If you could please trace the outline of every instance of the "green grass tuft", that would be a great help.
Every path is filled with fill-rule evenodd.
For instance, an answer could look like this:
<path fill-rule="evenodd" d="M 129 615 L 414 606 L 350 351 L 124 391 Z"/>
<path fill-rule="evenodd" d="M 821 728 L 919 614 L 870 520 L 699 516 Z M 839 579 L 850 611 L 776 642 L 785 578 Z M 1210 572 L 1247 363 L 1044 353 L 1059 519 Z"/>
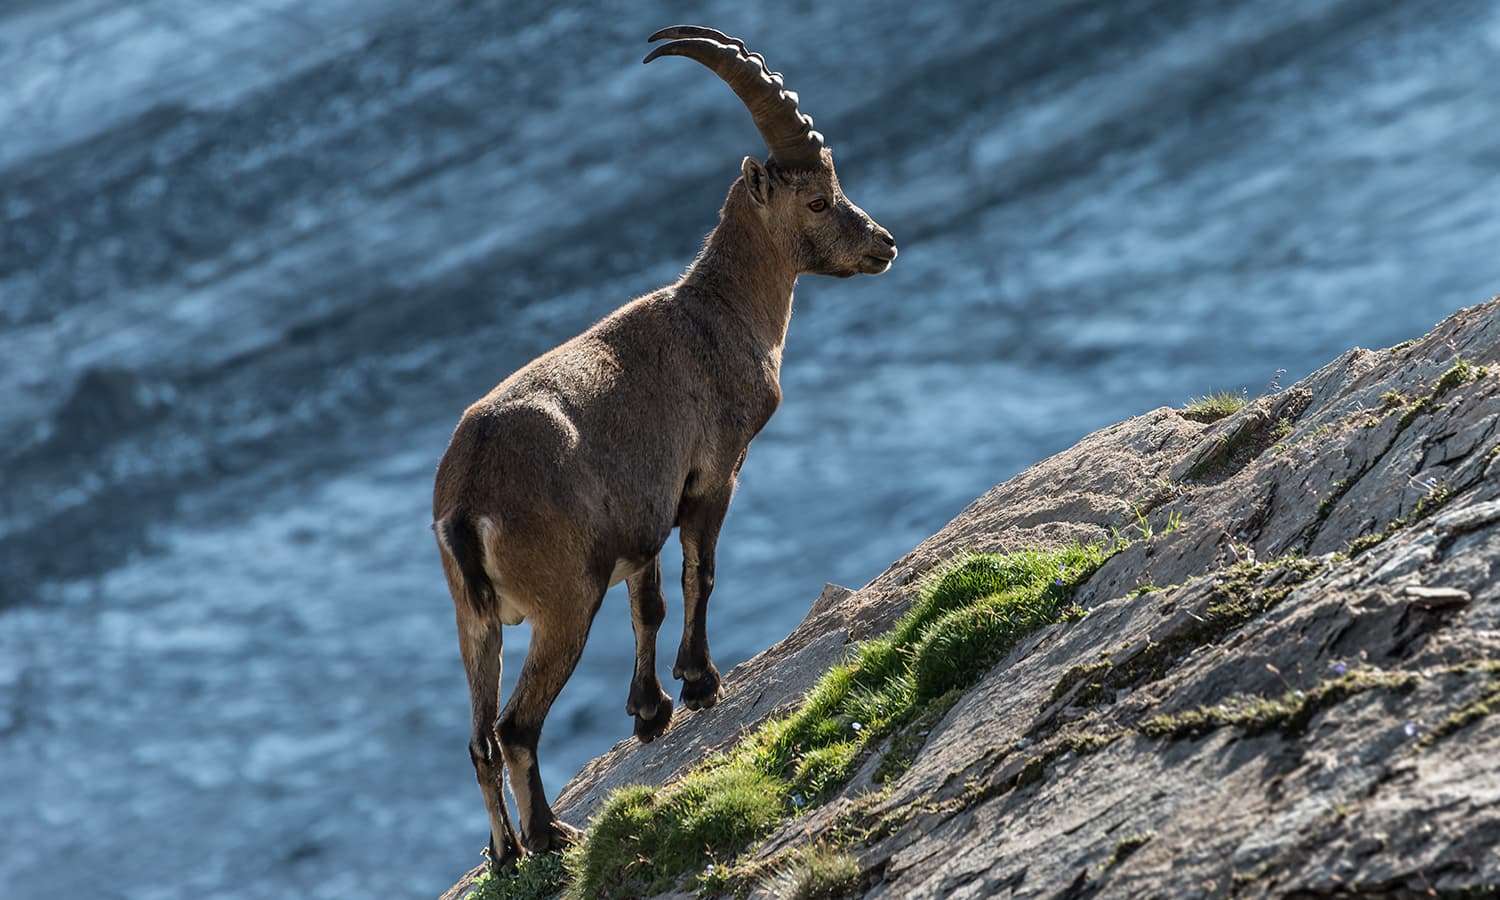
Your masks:
<path fill-rule="evenodd" d="M 1333 509 L 1351 487 L 1351 479 L 1345 478 L 1332 482 L 1329 493 L 1320 500 L 1317 509 L 1317 517 L 1319 521 L 1325 520 L 1331 513 Z"/>
<path fill-rule="evenodd" d="M 1419 740 L 1417 745 L 1419 749 L 1428 749 L 1440 740 L 1493 713 L 1500 710 L 1500 670 L 1492 668 L 1490 672 L 1491 679 L 1489 685 L 1474 699 L 1463 705 L 1442 720 L 1430 731 Z"/>
<path fill-rule="evenodd" d="M 1435 382 L 1433 396 L 1437 397 L 1453 389 L 1469 382 L 1477 380 L 1488 374 L 1486 368 L 1482 366 L 1476 366 L 1459 356 L 1455 356 L 1453 365 Z"/>
<path fill-rule="evenodd" d="M 1439 508 L 1450 498 L 1451 492 L 1447 485 L 1440 482 L 1433 482 L 1428 491 L 1418 502 L 1409 517 L 1410 523 L 1415 523 L 1429 516 Z"/>
<path fill-rule="evenodd" d="M 1216 391 L 1190 400 L 1181 410 L 1181 414 L 1184 418 L 1203 423 L 1210 423 L 1224 418 L 1240 410 L 1249 402 L 1244 392 Z"/>
<path fill-rule="evenodd" d="M 893 734 L 888 748 L 882 757 L 872 778 L 875 783 L 889 782 L 903 774 L 915 760 L 933 729 L 962 696 L 962 691 L 954 690 L 921 707 L 909 723 L 903 726 Z"/>
<path fill-rule="evenodd" d="M 1048 707 L 1071 694 L 1070 705 L 1087 708 L 1110 702 L 1117 691 L 1130 690 L 1164 676 L 1176 664 L 1198 648 L 1216 643 L 1280 602 L 1297 587 L 1321 571 L 1323 563 L 1291 554 L 1263 563 L 1239 562 L 1222 571 L 1217 578 L 1214 600 L 1201 615 L 1194 615 L 1192 624 L 1163 637 L 1160 641 L 1147 641 L 1137 652 L 1074 666 L 1067 670 L 1055 685 L 1046 703 Z"/>
<path fill-rule="evenodd" d="M 1350 541 L 1345 552 L 1347 558 L 1353 558 L 1383 542 L 1401 530 L 1420 521 L 1433 513 L 1451 498 L 1451 492 L 1446 484 L 1434 481 L 1430 483 L 1427 493 L 1419 499 L 1411 514 L 1388 522 L 1382 531 L 1363 534 Z"/>
<path fill-rule="evenodd" d="M 1415 689 L 1420 679 L 1411 673 L 1390 672 L 1374 669 L 1360 669 L 1323 683 L 1307 691 L 1290 691 L 1278 698 L 1252 697 L 1173 714 L 1156 716 L 1143 723 L 1139 731 L 1147 736 L 1172 738 L 1198 737 L 1224 726 L 1241 727 L 1251 736 L 1278 729 L 1287 734 L 1301 734 L 1318 713 L 1354 695 L 1373 690 L 1403 692 Z"/>
<path fill-rule="evenodd" d="M 1106 868 L 1122 862 L 1150 841 L 1155 837 L 1155 830 L 1129 835 L 1120 839 L 1116 846 L 1114 852 L 1105 865 Z"/>
<path fill-rule="evenodd" d="M 786 786 L 777 780 L 743 766 L 721 766 L 695 770 L 668 791 L 641 786 L 625 787 L 612 795 L 592 821 L 586 842 L 567 854 L 571 895 L 592 898 L 623 898 L 643 896 L 669 890 L 684 873 L 700 870 L 726 852 L 736 852 L 781 820 L 787 807 Z"/>
<path fill-rule="evenodd" d="M 1397 434 L 1403 432 L 1418 416 L 1434 412 L 1444 407 L 1437 399 L 1450 391 L 1465 384 L 1479 379 L 1488 375 L 1488 369 L 1483 366 L 1477 366 L 1455 355 L 1453 366 L 1435 381 L 1430 394 L 1411 401 L 1403 407 L 1394 407 L 1405 410 L 1397 426 Z M 1406 396 L 1393 391 L 1381 396 L 1383 401 L 1388 407 L 1398 400 Z"/>
<path fill-rule="evenodd" d="M 1073 698 L 1073 706 L 1092 706 L 1102 697 L 1107 686 L 1107 680 L 1113 664 L 1107 657 L 1090 664 L 1071 666 L 1055 685 L 1045 705 L 1050 706 L 1069 694 L 1077 685 L 1084 685 Z"/>
<path fill-rule="evenodd" d="M 838 900 L 857 894 L 862 872 L 856 859 L 846 851 L 819 841 L 807 848 L 799 848 L 791 852 L 787 865 L 765 885 L 771 894 L 780 900 Z"/>
<path fill-rule="evenodd" d="M 558 896 L 562 890 L 565 873 L 563 855 L 559 853 L 525 855 L 510 872 L 498 874 L 488 872 L 475 882 L 475 890 L 468 895 L 468 900 L 549 900 Z"/>

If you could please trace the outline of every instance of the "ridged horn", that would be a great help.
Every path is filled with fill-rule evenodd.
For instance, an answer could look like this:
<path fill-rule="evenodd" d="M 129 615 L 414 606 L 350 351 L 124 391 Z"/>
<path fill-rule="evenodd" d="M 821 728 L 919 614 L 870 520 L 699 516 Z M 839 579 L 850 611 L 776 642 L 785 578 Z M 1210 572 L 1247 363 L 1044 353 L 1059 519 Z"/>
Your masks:
<path fill-rule="evenodd" d="M 642 62 L 647 63 L 663 56 L 674 55 L 692 59 L 711 69 L 732 88 L 748 109 L 774 160 L 787 169 L 814 168 L 819 164 L 824 137 L 813 129 L 812 119 L 798 111 L 798 94 L 784 89 L 782 74 L 769 70 L 762 55 L 749 50 L 741 40 L 703 26 L 679 25 L 661 29 L 652 35 L 647 41 L 669 40 L 651 51 Z"/>

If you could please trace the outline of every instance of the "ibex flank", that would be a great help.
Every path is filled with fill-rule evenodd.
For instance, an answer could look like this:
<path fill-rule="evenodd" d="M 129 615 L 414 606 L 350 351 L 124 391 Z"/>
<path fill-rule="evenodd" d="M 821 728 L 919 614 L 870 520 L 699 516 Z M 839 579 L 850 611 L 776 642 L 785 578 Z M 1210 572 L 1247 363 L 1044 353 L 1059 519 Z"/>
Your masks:
<path fill-rule="evenodd" d="M 610 585 L 627 580 L 636 647 L 634 673 L 625 708 L 642 743 L 666 731 L 674 708 L 656 675 L 656 635 L 665 613 L 659 554 L 674 527 L 680 530 L 685 621 L 673 674 L 683 681 L 681 700 L 690 710 L 711 707 L 720 695 L 720 675 L 710 656 L 704 628 L 713 583 L 716 541 L 749 445 L 780 404 L 779 372 L 797 277 L 804 273 L 840 276 L 883 273 L 897 256 L 894 238 L 844 195 L 822 136 L 758 53 L 714 29 L 676 25 L 649 38 L 667 41 L 645 57 L 684 56 L 712 69 L 744 102 L 770 151 L 765 163 L 747 156 L 700 254 L 677 282 L 629 302 L 577 337 L 530 362 L 465 411 L 437 470 L 433 514 L 445 574 L 455 605 L 460 649 L 471 695 L 473 733 L 470 752 L 491 821 L 490 862 L 495 867 L 569 843 L 578 832 L 555 818 L 544 792 L 535 752 L 545 716 L 576 665 L 605 592 Z M 530 621 L 533 635 L 515 690 L 500 708 L 502 626 Z M 519 817 L 519 839 L 504 805 L 501 777 L 508 768 Z"/>

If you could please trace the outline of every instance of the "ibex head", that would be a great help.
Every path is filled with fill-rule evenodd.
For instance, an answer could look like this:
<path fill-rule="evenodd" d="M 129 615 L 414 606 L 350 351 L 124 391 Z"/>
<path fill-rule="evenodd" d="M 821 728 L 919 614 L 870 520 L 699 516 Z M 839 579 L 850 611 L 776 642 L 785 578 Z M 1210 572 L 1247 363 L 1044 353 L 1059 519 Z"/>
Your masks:
<path fill-rule="evenodd" d="M 671 39 L 648 54 L 645 63 L 669 54 L 696 60 L 722 77 L 746 105 L 771 154 L 764 164 L 749 156 L 741 163 L 745 189 L 755 210 L 799 272 L 847 277 L 857 274 L 878 274 L 887 270 L 897 254 L 894 238 L 844 195 L 822 135 L 813 129 L 811 118 L 799 112 L 797 94 L 784 89 L 782 75 L 768 70 L 762 55 L 750 51 L 741 40 L 701 26 L 674 26 L 654 33 L 649 40 Z"/>

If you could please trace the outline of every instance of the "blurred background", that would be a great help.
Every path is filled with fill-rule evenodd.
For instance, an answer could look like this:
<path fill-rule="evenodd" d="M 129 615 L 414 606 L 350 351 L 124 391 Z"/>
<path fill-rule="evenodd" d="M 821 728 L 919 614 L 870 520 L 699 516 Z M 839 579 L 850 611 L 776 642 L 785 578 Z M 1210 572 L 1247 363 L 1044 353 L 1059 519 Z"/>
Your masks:
<path fill-rule="evenodd" d="M 1209 391 L 1289 384 L 1352 345 L 1389 346 L 1500 290 L 1500 8 L 1486 0 L 1316 0 L 722 4 L 687 13 L 661 0 L 565 7 L 539 0 L 8 0 L 0 15 L 0 609 L 0 895 L 22 898 L 79 890 L 101 898 L 434 896 L 478 860 L 487 826 L 467 755 L 467 699 L 429 521 L 432 472 L 460 411 L 513 369 L 634 296 L 673 279 L 693 256 L 745 154 L 765 155 L 744 108 L 710 72 L 682 59 L 640 66 L 649 32 L 676 21 L 699 21 L 743 37 L 783 72 L 834 148 L 848 194 L 898 237 L 902 257 L 882 278 L 803 279 L 785 357 L 783 408 L 754 446 L 723 536 L 709 633 L 724 670 L 784 636 L 828 580 L 858 587 L 996 483 L 1102 425 Z M 584 661 L 549 718 L 540 752 L 553 795 L 581 763 L 631 732 L 624 708 L 632 648 L 623 587 L 607 598 Z M 662 640 L 665 679 L 681 620 L 673 570 Z M 525 628 L 507 633 L 507 684 L 525 651 Z"/>

